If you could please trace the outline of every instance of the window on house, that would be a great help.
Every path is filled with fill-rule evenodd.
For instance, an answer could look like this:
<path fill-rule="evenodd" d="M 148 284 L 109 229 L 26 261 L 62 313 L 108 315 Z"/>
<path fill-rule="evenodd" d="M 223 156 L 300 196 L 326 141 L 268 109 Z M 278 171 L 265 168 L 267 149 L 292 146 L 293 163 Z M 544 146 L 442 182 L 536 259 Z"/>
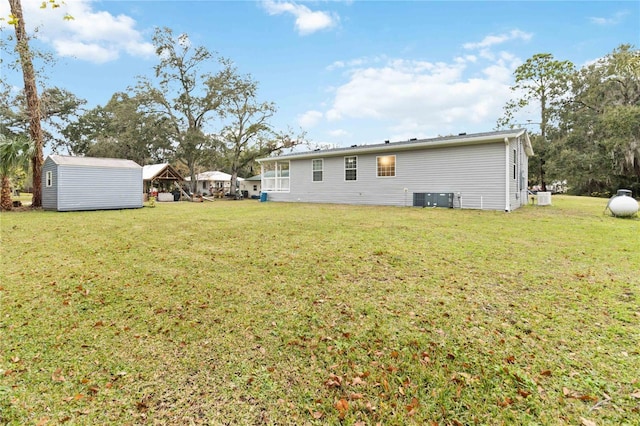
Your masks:
<path fill-rule="evenodd" d="M 46 183 L 45 182 L 46 187 L 51 187 L 53 184 L 53 178 L 52 171 L 47 171 L 46 173 L 46 177 L 45 179 Z"/>
<path fill-rule="evenodd" d="M 321 159 L 316 159 L 312 160 L 312 168 L 313 176 L 312 178 L 313 182 L 322 182 L 323 180 L 323 160 Z"/>
<path fill-rule="evenodd" d="M 345 165 L 345 181 L 357 181 L 357 156 L 350 156 L 348 157 L 344 157 Z"/>
<path fill-rule="evenodd" d="M 396 169 L 396 155 L 389 155 L 387 156 L 381 156 L 377 157 L 377 177 L 394 177 Z"/>
<path fill-rule="evenodd" d="M 268 163 L 262 165 L 262 176 L 261 187 L 264 192 L 289 192 L 290 187 L 289 170 L 289 161 L 276 161 Z"/>
<path fill-rule="evenodd" d="M 513 151 L 513 179 L 516 180 L 517 178 L 517 152 L 515 148 Z"/>
<path fill-rule="evenodd" d="M 257 185 L 253 185 L 253 191 L 257 191 Z"/>

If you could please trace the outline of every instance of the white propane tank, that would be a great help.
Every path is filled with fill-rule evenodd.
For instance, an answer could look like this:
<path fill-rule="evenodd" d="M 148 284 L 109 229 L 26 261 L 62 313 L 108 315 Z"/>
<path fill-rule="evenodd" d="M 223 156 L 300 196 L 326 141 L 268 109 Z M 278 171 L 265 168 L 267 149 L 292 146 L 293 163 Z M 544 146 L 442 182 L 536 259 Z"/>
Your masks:
<path fill-rule="evenodd" d="M 615 217 L 630 217 L 636 215 L 639 209 L 638 203 L 635 199 L 631 197 L 631 191 L 627 190 L 618 190 L 617 195 L 610 199 L 607 206 L 611 212 Z"/>

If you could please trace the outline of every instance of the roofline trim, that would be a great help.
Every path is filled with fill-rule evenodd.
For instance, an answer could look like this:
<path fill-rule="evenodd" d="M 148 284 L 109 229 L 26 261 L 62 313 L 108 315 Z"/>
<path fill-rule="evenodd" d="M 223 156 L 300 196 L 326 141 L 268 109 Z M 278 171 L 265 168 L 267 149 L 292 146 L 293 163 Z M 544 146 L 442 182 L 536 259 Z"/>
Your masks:
<path fill-rule="evenodd" d="M 476 145 L 493 142 L 498 143 L 502 143 L 505 139 L 518 138 L 524 134 L 529 142 L 528 136 L 525 129 L 515 129 L 511 132 L 499 132 L 487 134 L 479 134 L 478 136 L 468 135 L 460 135 L 456 137 L 425 139 L 414 141 L 401 141 L 397 142 L 372 145 L 365 145 L 348 148 L 341 148 L 329 150 L 313 151 L 283 155 L 285 156 L 268 157 L 257 159 L 258 163 L 276 161 L 285 161 L 291 159 L 305 159 L 325 157 L 337 157 L 352 154 L 366 154 L 390 152 L 405 151 L 420 149 L 442 148 L 443 147 Z"/>

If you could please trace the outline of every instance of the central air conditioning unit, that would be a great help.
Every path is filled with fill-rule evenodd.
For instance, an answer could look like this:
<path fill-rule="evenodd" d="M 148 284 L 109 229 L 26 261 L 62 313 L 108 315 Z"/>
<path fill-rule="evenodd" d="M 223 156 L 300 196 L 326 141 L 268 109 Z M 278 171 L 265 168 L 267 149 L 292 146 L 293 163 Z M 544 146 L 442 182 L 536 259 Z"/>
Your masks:
<path fill-rule="evenodd" d="M 413 207 L 432 207 L 453 208 L 454 193 L 413 193 Z"/>
<path fill-rule="evenodd" d="M 537 195 L 537 204 L 540 206 L 544 206 L 551 205 L 551 192 L 538 192 Z"/>

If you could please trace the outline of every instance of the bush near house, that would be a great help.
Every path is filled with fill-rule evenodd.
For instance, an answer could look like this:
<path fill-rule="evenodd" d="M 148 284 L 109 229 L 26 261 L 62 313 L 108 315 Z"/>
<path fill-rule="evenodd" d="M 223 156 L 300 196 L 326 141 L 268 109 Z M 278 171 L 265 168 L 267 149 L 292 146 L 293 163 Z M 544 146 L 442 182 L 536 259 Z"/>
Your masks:
<path fill-rule="evenodd" d="M 639 287 L 639 220 L 620 220 L 602 214 L 607 200 L 561 196 L 548 207 L 528 206 L 511 213 L 464 210 L 242 202 L 232 203 L 171 203 L 138 210 L 61 213 L 38 211 L 3 213 L 0 281 L 0 422 L 4 424 L 337 424 L 637 424 L 640 418 Z"/>

